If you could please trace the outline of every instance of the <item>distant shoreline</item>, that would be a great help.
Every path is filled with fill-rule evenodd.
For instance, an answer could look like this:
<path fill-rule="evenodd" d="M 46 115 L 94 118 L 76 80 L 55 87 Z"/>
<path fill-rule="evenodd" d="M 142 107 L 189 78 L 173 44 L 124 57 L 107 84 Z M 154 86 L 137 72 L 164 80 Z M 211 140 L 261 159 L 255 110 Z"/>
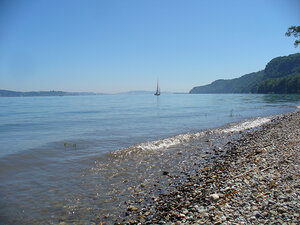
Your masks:
<path fill-rule="evenodd" d="M 18 91 L 4 90 L 0 90 L 0 97 L 40 97 L 59 96 L 83 96 L 102 95 L 116 95 L 120 94 L 129 95 L 135 95 L 152 94 L 155 92 L 153 91 L 132 91 L 116 93 L 107 93 L 87 92 L 75 92 L 55 91 L 34 91 L 24 92 Z M 190 94 L 187 92 L 163 92 L 163 94 Z"/>
<path fill-rule="evenodd" d="M 0 90 L 0 97 L 37 97 L 56 96 L 74 96 L 93 95 L 106 95 L 103 93 L 85 92 L 74 92 L 56 91 L 36 91 L 24 92 L 16 91 L 4 90 Z"/>

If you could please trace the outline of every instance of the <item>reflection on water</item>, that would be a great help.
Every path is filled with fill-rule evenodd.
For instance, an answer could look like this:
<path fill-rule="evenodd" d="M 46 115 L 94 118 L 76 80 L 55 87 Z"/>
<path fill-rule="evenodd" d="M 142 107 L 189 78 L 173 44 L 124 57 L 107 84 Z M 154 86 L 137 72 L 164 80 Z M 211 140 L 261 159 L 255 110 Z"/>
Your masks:
<path fill-rule="evenodd" d="M 265 94 L 261 96 L 263 101 L 264 102 L 268 104 L 272 103 L 276 104 L 281 103 L 291 103 L 295 102 L 295 103 L 299 102 L 300 96 L 299 94 L 293 94 L 295 95 L 287 94 L 279 94 L 281 95 L 275 94 Z"/>

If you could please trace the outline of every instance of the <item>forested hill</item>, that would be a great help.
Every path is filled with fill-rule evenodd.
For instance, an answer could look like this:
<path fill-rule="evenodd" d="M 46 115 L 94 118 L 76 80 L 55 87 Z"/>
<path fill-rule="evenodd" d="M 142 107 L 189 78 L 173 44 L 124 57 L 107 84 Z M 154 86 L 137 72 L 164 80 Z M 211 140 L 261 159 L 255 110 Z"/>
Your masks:
<path fill-rule="evenodd" d="M 300 53 L 287 56 L 279 57 L 273 59 L 266 65 L 265 69 L 260 71 L 244 75 L 238 78 L 233 79 L 229 80 L 217 80 L 208 85 L 194 87 L 189 93 L 193 94 L 200 93 L 300 93 Z"/>

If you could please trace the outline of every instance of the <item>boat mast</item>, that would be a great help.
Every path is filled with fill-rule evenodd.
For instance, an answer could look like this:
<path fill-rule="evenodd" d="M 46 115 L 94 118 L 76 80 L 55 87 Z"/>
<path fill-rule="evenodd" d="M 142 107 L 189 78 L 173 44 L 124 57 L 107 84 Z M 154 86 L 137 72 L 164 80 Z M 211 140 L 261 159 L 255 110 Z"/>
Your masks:
<path fill-rule="evenodd" d="M 157 87 L 155 95 L 157 96 L 161 94 L 160 93 L 159 83 L 157 79 Z"/>

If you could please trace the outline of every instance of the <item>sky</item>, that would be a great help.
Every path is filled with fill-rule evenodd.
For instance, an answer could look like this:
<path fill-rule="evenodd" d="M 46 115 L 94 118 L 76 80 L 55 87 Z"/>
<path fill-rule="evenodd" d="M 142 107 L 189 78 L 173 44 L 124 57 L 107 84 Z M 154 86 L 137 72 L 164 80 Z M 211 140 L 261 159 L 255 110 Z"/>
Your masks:
<path fill-rule="evenodd" d="M 53 90 L 113 93 L 136 90 L 155 90 L 158 78 L 162 91 L 187 92 L 195 86 L 208 84 L 217 79 L 232 79 L 245 74 L 262 70 L 272 58 L 296 53 L 300 50 L 293 45 L 295 38 L 284 36 L 289 26 L 300 25 L 300 1 L 294 0 L 130 0 L 0 0 L 0 89 L 20 91 L 44 91 Z"/>

